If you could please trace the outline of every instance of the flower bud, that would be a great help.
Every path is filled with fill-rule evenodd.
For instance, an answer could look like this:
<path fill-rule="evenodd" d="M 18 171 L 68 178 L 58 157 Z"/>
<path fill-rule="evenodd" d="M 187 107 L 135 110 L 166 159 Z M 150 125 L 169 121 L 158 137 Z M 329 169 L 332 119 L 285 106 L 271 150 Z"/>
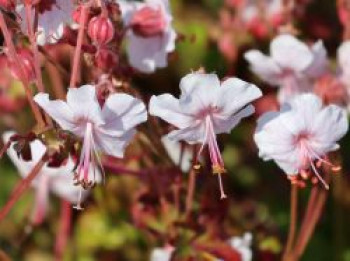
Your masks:
<path fill-rule="evenodd" d="M 94 61 L 96 66 L 100 69 L 104 71 L 108 71 L 113 70 L 118 63 L 119 59 L 118 60 L 118 55 L 114 52 L 106 48 L 100 48 L 97 52 L 95 56 L 95 60 Z"/>
<path fill-rule="evenodd" d="M 14 11 L 15 7 L 15 0 L 0 0 L 0 7 L 5 10 L 10 11 Z"/>
<path fill-rule="evenodd" d="M 136 12 L 132 18 L 131 23 L 132 28 L 135 34 L 139 35 L 143 37 L 150 37 L 162 34 L 164 32 L 166 25 L 166 23 L 163 12 L 160 8 L 156 9 L 149 7 L 144 7 Z"/>
<path fill-rule="evenodd" d="M 16 62 L 12 61 L 9 62 L 9 67 L 13 76 L 14 77 L 20 79 L 22 74 L 23 72 L 23 76 L 30 82 L 34 81 L 36 78 L 34 63 L 34 60 L 32 52 L 27 49 L 22 48 L 17 50 L 17 52 L 19 59 L 21 63 L 21 67 L 20 69 L 18 65 Z"/>
<path fill-rule="evenodd" d="M 115 32 L 114 27 L 110 19 L 109 18 L 102 15 L 100 15 L 91 19 L 88 25 L 88 34 L 89 36 L 95 44 L 99 45 L 99 46 L 108 44 L 113 38 Z"/>

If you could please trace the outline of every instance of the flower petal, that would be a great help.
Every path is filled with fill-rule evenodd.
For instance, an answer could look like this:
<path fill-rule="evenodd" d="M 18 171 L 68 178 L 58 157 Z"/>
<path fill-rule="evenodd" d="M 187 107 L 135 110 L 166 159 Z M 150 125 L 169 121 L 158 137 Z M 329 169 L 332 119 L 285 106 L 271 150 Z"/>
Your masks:
<path fill-rule="evenodd" d="M 157 116 L 178 128 L 185 128 L 191 125 L 193 121 L 192 116 L 184 112 L 181 107 L 178 99 L 174 98 L 171 94 L 165 94 L 157 96 L 152 96 L 149 106 L 149 113 L 154 116 Z"/>
<path fill-rule="evenodd" d="M 84 85 L 78 88 L 69 88 L 67 94 L 67 103 L 69 107 L 70 107 L 74 114 L 74 118 L 77 120 L 84 119 L 88 119 L 92 121 L 96 125 L 103 124 L 104 122 L 102 116 L 101 109 L 96 96 L 96 88 L 91 85 Z"/>
<path fill-rule="evenodd" d="M 198 124 L 194 125 L 193 126 L 178 130 L 175 130 L 171 132 L 167 135 L 170 140 L 179 141 L 183 140 L 191 144 L 202 143 L 206 141 L 204 141 L 205 135 L 205 127 L 203 122 L 202 124 Z"/>
<path fill-rule="evenodd" d="M 137 125 L 147 120 L 147 115 L 146 108 L 144 104 L 141 100 L 137 99 L 130 95 L 119 93 L 110 95 L 107 99 L 102 110 L 102 113 L 105 124 L 101 127 L 116 135 L 123 135 L 127 131 L 133 128 Z"/>
<path fill-rule="evenodd" d="M 301 72 L 308 68 L 311 64 L 313 60 L 313 54 L 307 45 L 297 39 L 293 36 L 286 34 L 282 34 L 284 35 L 277 36 L 272 42 L 270 46 L 270 52 L 273 59 L 281 66 L 292 70 L 296 72 Z"/>
<path fill-rule="evenodd" d="M 34 101 L 52 118 L 59 124 L 62 129 L 66 130 L 70 130 L 74 129 L 75 125 L 74 120 L 74 114 L 70 107 L 68 106 L 66 102 L 59 100 L 55 100 L 53 101 L 49 100 L 49 95 L 44 93 L 39 93 L 34 97 Z"/>
<path fill-rule="evenodd" d="M 253 50 L 249 51 L 244 54 L 244 58 L 249 62 L 251 70 L 256 74 L 264 81 L 272 85 L 279 85 L 280 83 L 280 79 L 282 74 L 282 70 L 278 64 L 271 58 L 267 56 L 264 55 L 264 54 L 257 50 Z"/>
<path fill-rule="evenodd" d="M 310 77 L 315 78 L 319 77 L 327 72 L 328 66 L 327 50 L 325 48 L 323 43 L 320 39 L 319 41 L 315 43 L 312 47 L 311 51 L 312 51 L 314 56 L 312 64 L 308 67 L 305 73 Z"/>

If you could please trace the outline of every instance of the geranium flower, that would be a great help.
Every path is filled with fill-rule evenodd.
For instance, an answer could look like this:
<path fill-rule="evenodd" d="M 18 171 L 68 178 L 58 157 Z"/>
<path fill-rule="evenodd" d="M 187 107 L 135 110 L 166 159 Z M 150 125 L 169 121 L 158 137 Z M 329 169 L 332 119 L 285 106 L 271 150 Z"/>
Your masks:
<path fill-rule="evenodd" d="M 109 155 L 117 157 L 123 157 L 125 148 L 135 134 L 135 126 L 147 120 L 147 115 L 145 105 L 139 100 L 129 95 L 119 93 L 110 95 L 106 100 L 104 106 L 101 108 L 97 100 L 95 87 L 91 85 L 85 85 L 78 88 L 69 88 L 67 95 L 67 102 L 59 100 L 51 101 L 49 99 L 48 94 L 42 93 L 37 94 L 34 99 L 43 109 L 48 114 L 59 124 L 62 129 L 69 131 L 83 139 L 82 151 L 77 169 L 76 178 L 77 182 L 81 184 L 83 188 L 88 188 L 94 185 L 95 178 L 91 179 L 90 174 L 91 166 L 95 167 L 98 162 L 101 166 L 97 149 Z"/>
<path fill-rule="evenodd" d="M 45 0 L 38 3 L 36 7 L 38 11 L 37 41 L 38 45 L 52 44 L 56 43 L 63 35 L 64 31 L 64 27 L 73 23 L 73 19 L 72 17 L 74 9 L 74 5 L 72 0 Z M 17 6 L 17 11 L 21 19 L 20 24 L 23 32 L 27 32 L 27 27 L 25 9 L 23 4 Z M 34 14 L 30 21 L 34 22 Z M 35 10 L 33 9 L 33 15 Z"/>
<path fill-rule="evenodd" d="M 271 43 L 270 48 L 271 56 L 267 56 L 257 50 L 252 50 L 245 53 L 245 59 L 250 63 L 251 69 L 257 75 L 264 81 L 274 86 L 281 87 L 279 95 L 280 102 L 283 102 L 297 94 L 312 91 L 312 85 L 310 80 L 319 77 L 327 71 L 327 63 L 326 51 L 321 41 L 319 41 L 310 48 L 293 36 L 286 34 L 277 36 Z"/>
<path fill-rule="evenodd" d="M 150 114 L 159 117 L 178 128 L 167 135 L 170 139 L 178 141 L 183 140 L 191 144 L 199 143 L 203 144 L 197 156 L 200 155 L 205 145 L 208 145 L 212 166 L 213 173 L 218 174 L 221 194 L 221 198 L 225 198 L 226 196 L 223 190 L 221 180 L 221 174 L 225 173 L 224 163 L 216 139 L 216 134 L 225 133 L 229 133 L 241 120 L 241 119 L 250 115 L 254 112 L 254 107 L 248 104 L 262 95 L 261 91 L 255 86 L 235 78 L 230 78 L 221 83 L 215 74 L 206 74 L 198 72 L 186 75 L 181 81 L 180 88 L 182 93 L 179 100 L 169 94 L 165 94 L 158 96 L 153 96 L 150 101 Z"/>
<path fill-rule="evenodd" d="M 48 207 L 49 192 L 51 192 L 57 196 L 66 200 L 74 204 L 78 204 L 78 200 L 83 201 L 87 196 L 89 192 L 88 190 L 81 191 L 79 187 L 75 186 L 72 178 L 72 174 L 75 164 L 71 158 L 68 158 L 67 162 L 63 165 L 59 167 L 50 167 L 45 164 L 31 184 L 36 189 L 35 205 L 32 218 L 32 222 L 35 224 L 40 224 L 46 215 Z M 18 170 L 20 175 L 25 179 L 47 150 L 45 146 L 40 140 L 36 140 L 30 143 L 32 158 L 30 161 L 26 161 L 20 158 L 19 157 L 17 152 L 12 144 L 6 152 Z M 3 136 L 4 141 L 6 144 L 15 133 L 16 132 L 5 132 Z M 95 170 L 96 175 L 95 179 L 96 183 L 101 181 L 101 175 L 99 171 Z"/>
<path fill-rule="evenodd" d="M 175 50 L 176 33 L 172 25 L 172 17 L 168 0 L 147 0 L 144 2 L 137 2 L 133 1 L 129 2 L 125 1 L 117 1 L 120 6 L 125 26 L 130 29 L 127 34 L 127 49 L 130 65 L 143 73 L 152 73 L 158 68 L 163 68 L 167 66 L 168 54 Z"/>
<path fill-rule="evenodd" d="M 345 135 L 348 129 L 348 124 L 345 111 L 340 107 L 336 105 L 331 105 L 323 107 L 321 99 L 313 94 L 305 94 L 297 96 L 289 102 L 282 105 L 280 112 L 270 112 L 265 114 L 259 118 L 257 129 L 254 136 L 255 141 L 259 149 L 259 156 L 265 160 L 269 160 L 273 159 L 282 170 L 290 177 L 295 177 L 299 174 L 304 177 L 316 176 L 328 189 L 328 187 L 316 168 L 324 164 L 329 165 L 335 170 L 340 169 L 328 161 L 326 157 L 328 152 L 335 151 L 340 147 L 336 142 Z"/>

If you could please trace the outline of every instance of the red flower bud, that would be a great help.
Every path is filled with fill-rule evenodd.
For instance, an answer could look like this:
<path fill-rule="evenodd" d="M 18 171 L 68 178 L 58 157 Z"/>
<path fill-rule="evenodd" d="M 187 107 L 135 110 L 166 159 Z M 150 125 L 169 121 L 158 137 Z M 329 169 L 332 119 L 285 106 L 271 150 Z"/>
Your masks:
<path fill-rule="evenodd" d="M 102 15 L 100 15 L 91 19 L 88 25 L 88 34 L 89 36 L 95 44 L 99 45 L 99 46 L 108 44 L 113 38 L 115 33 L 113 24 L 109 18 Z"/>
<path fill-rule="evenodd" d="M 144 7 L 136 12 L 132 18 L 131 23 L 132 28 L 135 33 L 143 37 L 150 37 L 162 34 L 164 32 L 166 25 L 166 23 L 163 12 L 160 8 L 156 9 L 149 7 Z"/>
<path fill-rule="evenodd" d="M 107 72 L 113 70 L 118 63 L 119 62 L 118 55 L 114 52 L 106 48 L 100 48 L 97 52 L 95 56 L 95 60 L 94 61 L 96 66 L 100 69 Z"/>
<path fill-rule="evenodd" d="M 16 3 L 15 4 L 15 0 L 0 0 L 0 7 L 5 10 L 10 11 L 14 11 Z"/>

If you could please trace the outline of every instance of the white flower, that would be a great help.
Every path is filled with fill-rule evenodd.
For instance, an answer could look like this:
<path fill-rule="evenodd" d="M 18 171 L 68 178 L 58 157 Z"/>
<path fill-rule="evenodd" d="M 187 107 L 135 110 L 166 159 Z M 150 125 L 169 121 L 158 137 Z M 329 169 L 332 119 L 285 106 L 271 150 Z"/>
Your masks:
<path fill-rule="evenodd" d="M 37 42 L 39 45 L 52 44 L 56 43 L 63 35 L 65 26 L 73 23 L 72 17 L 74 9 L 73 0 L 45 0 L 38 4 L 39 6 L 38 19 Z M 22 5 L 18 5 L 17 10 L 21 19 L 20 23 L 23 32 L 27 32 L 27 27 L 25 11 L 25 7 Z M 34 22 L 34 16 L 30 19 Z M 34 8 L 32 12 L 34 15 Z"/>
<path fill-rule="evenodd" d="M 334 105 L 323 107 L 322 102 L 316 95 L 310 94 L 303 94 L 294 98 L 290 102 L 283 104 L 280 112 L 270 112 L 263 115 L 258 121 L 258 126 L 254 138 L 259 150 L 259 156 L 265 160 L 269 160 L 273 159 L 284 172 L 291 177 L 299 174 L 303 177 L 309 177 L 313 174 L 327 187 L 317 170 L 318 166 L 323 163 L 332 166 L 335 171 L 339 168 L 330 163 L 326 158 L 327 153 L 339 149 L 337 141 L 345 135 L 348 129 L 348 124 L 345 112 L 341 107 Z"/>
<path fill-rule="evenodd" d="M 76 205 L 78 199 L 83 200 L 85 199 L 89 192 L 88 190 L 81 191 L 80 187 L 74 185 L 73 178 L 73 171 L 75 164 L 71 158 L 68 158 L 67 162 L 59 168 L 50 167 L 45 164 L 31 184 L 36 190 L 36 197 L 33 215 L 33 223 L 40 223 L 44 217 L 47 211 L 48 205 L 49 191 L 60 197 Z M 46 148 L 42 142 L 38 140 L 34 140 L 30 145 L 32 155 L 32 159 L 29 161 L 25 161 L 18 157 L 18 155 L 14 148 L 13 143 L 6 152 L 18 170 L 20 175 L 25 179 L 45 153 Z M 15 133 L 13 131 L 4 133 L 3 139 L 6 144 Z M 101 181 L 101 173 L 96 169 L 96 183 Z"/>
<path fill-rule="evenodd" d="M 127 50 L 130 64 L 133 67 L 144 73 L 152 73 L 158 68 L 163 68 L 167 66 L 168 62 L 168 54 L 174 51 L 175 49 L 176 32 L 172 26 L 172 17 L 168 0 L 147 0 L 144 2 L 137 2 L 133 1 L 129 2 L 125 1 L 117 1 L 120 6 L 125 26 L 133 28 L 127 32 Z"/>
<path fill-rule="evenodd" d="M 300 93 L 311 91 L 312 87 L 310 80 L 318 77 L 326 72 L 328 63 L 327 60 L 327 54 L 322 42 L 320 40 L 310 48 L 305 44 L 300 41 L 293 36 L 286 34 L 277 36 L 271 43 L 270 48 L 270 56 L 267 56 L 257 50 L 252 50 L 245 53 L 245 59 L 251 64 L 251 70 L 266 82 L 272 85 L 281 87 L 279 98 L 281 102 L 285 101 Z"/>
<path fill-rule="evenodd" d="M 157 248 L 153 249 L 152 253 L 151 254 L 150 261 L 170 261 L 172 254 L 174 250 L 174 248 L 170 246 L 168 246 L 161 248 Z"/>
<path fill-rule="evenodd" d="M 221 198 L 225 197 L 222 187 L 220 177 L 225 171 L 224 165 L 216 139 L 216 134 L 225 133 L 229 133 L 241 120 L 241 119 L 250 115 L 254 112 L 254 108 L 250 103 L 262 95 L 260 90 L 255 86 L 235 78 L 230 78 L 221 83 L 215 74 L 206 74 L 197 72 L 186 75 L 181 81 L 180 88 L 182 93 L 179 100 L 169 94 L 165 94 L 158 96 L 153 96 L 150 101 L 150 114 L 161 118 L 178 128 L 167 135 L 170 139 L 178 141 L 183 140 L 191 144 L 203 143 L 198 155 L 202 152 L 204 146 L 208 145 L 212 164 L 213 172 L 218 175 L 221 189 Z"/>
<path fill-rule="evenodd" d="M 257 2 L 253 0 L 246 0 L 242 9 L 241 17 L 245 23 L 251 23 L 261 19 L 261 8 Z M 277 17 L 282 15 L 283 9 L 282 0 L 264 0 L 262 3 L 264 8 L 265 14 L 264 14 L 268 21 L 273 22 L 276 18 Z"/>
<path fill-rule="evenodd" d="M 58 123 L 62 129 L 69 131 L 83 139 L 82 152 L 78 166 L 76 180 L 85 188 L 92 186 L 95 182 L 89 178 L 90 165 L 95 166 L 99 161 L 99 157 L 96 151 L 100 150 L 109 155 L 117 157 L 123 157 L 125 148 L 135 134 L 135 126 L 147 120 L 147 115 L 145 105 L 139 100 L 129 95 L 119 93 L 110 95 L 105 102 L 104 106 L 101 108 L 97 100 L 95 87 L 91 85 L 85 85 L 78 88 L 69 88 L 67 95 L 67 102 L 59 100 L 51 101 L 49 99 L 48 94 L 40 93 L 35 96 L 34 100 L 42 107 L 44 111 Z"/>
<path fill-rule="evenodd" d="M 251 261 L 252 259 L 252 251 L 251 247 L 252 241 L 252 234 L 250 233 L 246 233 L 241 237 L 235 237 L 231 238 L 229 242 L 232 248 L 233 248 L 238 252 L 240 253 L 241 257 L 241 261 Z"/>

